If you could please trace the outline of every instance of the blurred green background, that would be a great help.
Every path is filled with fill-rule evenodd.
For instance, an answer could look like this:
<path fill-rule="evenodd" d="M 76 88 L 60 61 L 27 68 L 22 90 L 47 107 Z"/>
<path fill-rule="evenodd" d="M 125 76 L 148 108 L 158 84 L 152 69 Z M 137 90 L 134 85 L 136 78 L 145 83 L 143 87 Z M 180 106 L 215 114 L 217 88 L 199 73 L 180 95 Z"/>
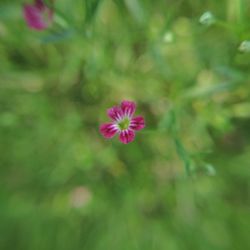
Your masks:
<path fill-rule="evenodd" d="M 0 0 L 0 153 L 1 157 L 0 190 L 0 248 L 6 250 L 73 250 L 77 249 L 98 250 L 198 250 L 243 250 L 250 249 L 249 233 L 250 229 L 249 197 L 250 191 L 250 53 L 239 52 L 238 48 L 242 41 L 250 39 L 250 0 L 93 0 L 55 1 L 56 17 L 51 29 L 41 32 L 33 31 L 27 27 L 22 15 L 22 3 L 31 1 L 16 1 Z M 147 127 L 136 135 L 135 141 L 127 145 L 121 144 L 117 138 L 106 140 L 99 134 L 99 124 L 108 121 L 106 110 L 126 99 L 136 101 L 137 113 L 145 117 Z M 199 18 L 205 11 L 210 11 L 216 22 L 201 24 Z"/>

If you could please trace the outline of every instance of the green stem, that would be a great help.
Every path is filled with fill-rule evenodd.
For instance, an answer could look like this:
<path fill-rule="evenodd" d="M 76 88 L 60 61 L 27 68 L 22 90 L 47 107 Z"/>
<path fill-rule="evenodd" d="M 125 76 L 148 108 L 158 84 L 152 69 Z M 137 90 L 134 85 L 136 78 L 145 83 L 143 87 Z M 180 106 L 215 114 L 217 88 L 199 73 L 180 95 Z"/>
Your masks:
<path fill-rule="evenodd" d="M 174 110 L 172 110 L 172 130 L 173 138 L 177 154 L 183 162 L 185 170 L 187 176 L 190 176 L 191 174 L 190 168 L 191 164 L 191 160 L 189 154 L 185 148 L 179 136 L 179 128 L 176 117 L 176 114 Z"/>
<path fill-rule="evenodd" d="M 191 174 L 191 173 L 190 169 L 191 163 L 189 155 L 186 150 L 180 139 L 178 137 L 174 137 L 174 141 L 176 149 L 176 151 L 178 155 L 183 162 L 186 174 L 188 175 L 186 176 L 190 176 Z"/>

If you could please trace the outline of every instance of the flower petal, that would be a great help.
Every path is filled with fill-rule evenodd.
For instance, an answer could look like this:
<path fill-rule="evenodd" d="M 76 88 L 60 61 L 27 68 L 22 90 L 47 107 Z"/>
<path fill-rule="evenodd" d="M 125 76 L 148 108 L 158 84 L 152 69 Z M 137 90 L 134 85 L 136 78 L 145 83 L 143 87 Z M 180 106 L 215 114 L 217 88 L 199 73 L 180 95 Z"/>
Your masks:
<path fill-rule="evenodd" d="M 129 130 L 125 130 L 121 131 L 119 138 L 122 143 L 126 144 L 133 141 L 135 137 L 135 134 L 133 130 L 127 129 Z"/>
<path fill-rule="evenodd" d="M 124 115 L 123 114 L 122 109 L 121 111 L 120 107 L 115 107 L 117 106 L 113 107 L 107 110 L 107 113 L 109 117 L 115 121 L 119 121 L 122 120 Z"/>
<path fill-rule="evenodd" d="M 135 130 L 140 130 L 144 128 L 145 126 L 145 122 L 143 117 L 141 116 L 136 116 L 138 117 L 133 117 L 135 118 L 131 119 L 129 128 Z"/>
<path fill-rule="evenodd" d="M 134 113 L 136 108 L 136 104 L 134 102 L 130 101 L 123 101 L 121 104 L 121 108 L 124 114 L 125 115 L 131 117 L 132 117 Z"/>
<path fill-rule="evenodd" d="M 35 29 L 40 30 L 47 28 L 48 25 L 44 22 L 42 13 L 37 7 L 30 5 L 25 4 L 23 9 L 24 17 L 26 21 L 28 26 L 31 28 Z"/>
<path fill-rule="evenodd" d="M 24 18 L 25 19 L 28 26 L 33 29 L 40 30 L 46 29 L 51 24 L 53 17 L 53 11 L 51 8 L 47 7 L 43 0 L 34 0 L 34 4 L 25 4 L 23 8 L 23 12 Z"/>
<path fill-rule="evenodd" d="M 100 133 L 106 138 L 112 138 L 118 131 L 118 129 L 116 125 L 112 123 L 104 123 L 106 124 L 102 124 L 100 127 Z"/>

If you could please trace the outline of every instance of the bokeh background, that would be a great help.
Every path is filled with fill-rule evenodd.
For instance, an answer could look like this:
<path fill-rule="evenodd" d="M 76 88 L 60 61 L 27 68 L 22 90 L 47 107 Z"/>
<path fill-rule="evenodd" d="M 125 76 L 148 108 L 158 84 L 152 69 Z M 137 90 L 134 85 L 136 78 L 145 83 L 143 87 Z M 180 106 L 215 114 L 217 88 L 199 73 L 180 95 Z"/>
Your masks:
<path fill-rule="evenodd" d="M 6 250 L 104 250 L 194 250 L 243 250 L 250 249 L 249 233 L 250 229 L 249 199 L 250 189 L 250 53 L 238 49 L 242 41 L 250 39 L 250 0 L 94 0 L 54 1 L 56 13 L 55 21 L 49 29 L 41 32 L 30 30 L 23 19 L 22 4 L 29 1 L 16 1 L 0 0 L 0 155 L 1 159 L 0 188 L 0 248 Z M 123 100 L 133 100 L 138 104 L 136 113 L 145 116 L 147 128 L 137 133 L 135 141 L 127 145 L 121 144 L 117 138 L 106 140 L 99 133 L 99 124 L 108 121 L 106 109 L 118 104 Z M 200 16 L 209 10 L 213 17 L 201 23 Z"/>

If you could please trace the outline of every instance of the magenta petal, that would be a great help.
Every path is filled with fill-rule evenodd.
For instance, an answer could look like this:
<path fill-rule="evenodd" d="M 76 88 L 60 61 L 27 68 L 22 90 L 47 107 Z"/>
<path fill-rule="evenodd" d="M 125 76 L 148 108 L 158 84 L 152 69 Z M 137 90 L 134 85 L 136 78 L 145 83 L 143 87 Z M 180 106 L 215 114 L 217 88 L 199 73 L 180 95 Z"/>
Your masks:
<path fill-rule="evenodd" d="M 107 112 L 108 116 L 112 119 L 116 121 L 118 121 L 122 119 L 123 118 L 123 114 L 122 110 L 118 107 L 113 107 L 107 110 Z"/>
<path fill-rule="evenodd" d="M 135 117 L 132 119 L 131 120 L 129 128 L 135 130 L 140 130 L 144 128 L 145 126 L 145 122 L 143 117 L 142 116 L 139 116 Z"/>
<path fill-rule="evenodd" d="M 102 124 L 100 127 L 100 131 L 102 135 L 106 138 L 112 138 L 118 131 L 118 129 L 116 125 L 111 123 L 104 123 L 106 124 Z"/>
<path fill-rule="evenodd" d="M 136 104 L 134 102 L 130 101 L 123 101 L 121 104 L 121 108 L 124 114 L 125 115 L 131 117 L 132 117 L 134 113 L 136 108 Z"/>
<path fill-rule="evenodd" d="M 47 7 L 44 2 L 43 0 L 35 0 L 33 5 L 31 4 L 25 4 L 23 8 L 23 12 L 24 18 L 25 19 L 28 26 L 33 29 L 40 30 L 46 29 L 51 23 L 53 18 L 53 10 Z"/>
<path fill-rule="evenodd" d="M 125 130 L 121 131 L 119 138 L 122 143 L 126 144 L 133 141 L 135 137 L 135 135 L 134 131 L 133 131 L 129 129 L 127 130 Z"/>
<path fill-rule="evenodd" d="M 47 24 L 44 22 L 43 18 L 42 13 L 37 7 L 30 5 L 25 5 L 23 10 L 24 14 L 24 17 L 26 21 L 28 26 L 31 28 L 35 29 L 40 30 L 47 28 Z"/>

